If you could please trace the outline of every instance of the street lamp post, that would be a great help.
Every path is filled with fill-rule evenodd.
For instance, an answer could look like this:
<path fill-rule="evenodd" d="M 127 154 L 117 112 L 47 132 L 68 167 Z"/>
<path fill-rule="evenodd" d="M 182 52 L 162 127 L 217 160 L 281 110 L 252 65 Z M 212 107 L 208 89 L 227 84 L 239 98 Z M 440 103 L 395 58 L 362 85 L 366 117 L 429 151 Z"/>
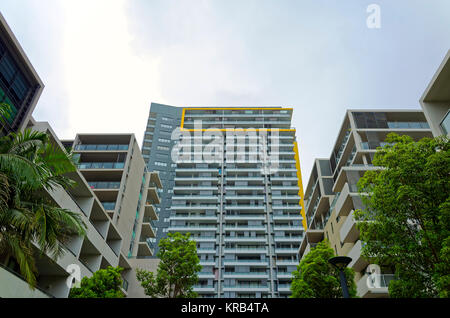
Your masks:
<path fill-rule="evenodd" d="M 352 260 L 350 257 L 344 256 L 337 256 L 329 259 L 329 263 L 339 270 L 339 274 L 341 286 L 344 298 L 350 298 L 349 293 L 345 275 L 344 270 L 347 266 Z"/>

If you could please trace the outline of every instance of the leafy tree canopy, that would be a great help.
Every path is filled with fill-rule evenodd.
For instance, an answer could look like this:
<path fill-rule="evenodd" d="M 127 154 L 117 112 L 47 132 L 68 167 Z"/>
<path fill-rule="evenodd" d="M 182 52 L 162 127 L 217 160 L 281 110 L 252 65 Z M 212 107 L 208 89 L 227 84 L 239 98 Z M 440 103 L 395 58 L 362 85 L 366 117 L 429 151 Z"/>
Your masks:
<path fill-rule="evenodd" d="M 69 298 L 123 298 L 124 295 L 120 288 L 121 288 L 122 284 L 122 278 L 120 274 L 124 269 L 120 267 L 113 267 L 109 266 L 105 269 L 101 269 L 95 272 L 92 277 L 84 277 L 82 280 L 79 288 L 75 287 L 70 290 Z"/>
<path fill-rule="evenodd" d="M 390 144 L 378 149 L 374 157 L 373 164 L 384 168 L 373 171 L 367 171 L 358 183 L 360 192 L 368 194 L 362 196 L 365 209 L 356 211 L 355 218 L 358 222 L 361 240 L 366 243 L 362 253 L 374 263 L 395 268 L 399 280 L 391 281 L 389 285 L 390 297 L 449 297 L 450 285 L 450 177 L 450 150 L 448 137 L 424 138 L 416 143 L 411 137 L 389 134 L 386 140 Z"/>
<path fill-rule="evenodd" d="M 291 298 L 339 298 L 343 297 L 338 270 L 327 261 L 335 256 L 333 250 L 329 245 L 328 241 L 324 240 L 311 249 L 309 253 L 304 256 L 297 267 L 297 271 L 294 271 L 291 286 L 292 293 Z M 354 270 L 346 267 L 345 271 L 350 297 L 356 297 L 356 286 L 354 280 Z"/>
<path fill-rule="evenodd" d="M 194 298 L 198 295 L 193 291 L 193 287 L 198 281 L 198 272 L 202 269 L 197 254 L 195 241 L 190 240 L 190 234 L 183 235 L 179 233 L 169 233 L 167 238 L 161 239 L 159 243 L 159 251 L 157 255 L 160 259 L 156 277 L 153 273 L 142 269 L 137 269 L 137 277 L 145 291 L 145 294 L 151 297 L 176 298 Z"/>

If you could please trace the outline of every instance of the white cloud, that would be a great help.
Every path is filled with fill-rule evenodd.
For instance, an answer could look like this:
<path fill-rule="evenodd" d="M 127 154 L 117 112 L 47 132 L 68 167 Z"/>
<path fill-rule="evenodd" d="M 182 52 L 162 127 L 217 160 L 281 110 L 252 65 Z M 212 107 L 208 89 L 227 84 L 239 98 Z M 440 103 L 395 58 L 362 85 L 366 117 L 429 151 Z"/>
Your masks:
<path fill-rule="evenodd" d="M 99 0 L 95 1 L 64 1 L 65 16 L 64 33 L 64 41 L 62 53 L 64 66 L 64 79 L 68 100 L 68 105 L 63 105 L 69 109 L 69 124 L 68 133 L 74 134 L 78 132 L 133 132 L 141 143 L 151 100 L 164 101 L 158 89 L 158 60 L 148 55 L 142 56 L 133 50 L 131 44 L 133 37 L 129 32 L 124 0 Z"/>

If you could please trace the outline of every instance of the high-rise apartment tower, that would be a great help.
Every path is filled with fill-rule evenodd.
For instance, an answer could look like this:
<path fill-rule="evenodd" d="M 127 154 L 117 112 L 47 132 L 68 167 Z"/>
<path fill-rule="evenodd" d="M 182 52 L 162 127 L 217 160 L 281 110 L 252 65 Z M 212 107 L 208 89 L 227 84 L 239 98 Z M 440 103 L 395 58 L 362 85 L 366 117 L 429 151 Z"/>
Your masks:
<path fill-rule="evenodd" d="M 169 232 L 189 233 L 196 242 L 202 270 L 199 275 L 200 280 L 194 289 L 202 297 L 287 297 L 290 293 L 291 272 L 298 266 L 298 248 L 304 232 L 303 217 L 303 191 L 295 129 L 291 128 L 292 108 L 270 107 L 214 107 L 182 108 L 180 137 L 177 146 L 179 156 L 176 162 Z"/>

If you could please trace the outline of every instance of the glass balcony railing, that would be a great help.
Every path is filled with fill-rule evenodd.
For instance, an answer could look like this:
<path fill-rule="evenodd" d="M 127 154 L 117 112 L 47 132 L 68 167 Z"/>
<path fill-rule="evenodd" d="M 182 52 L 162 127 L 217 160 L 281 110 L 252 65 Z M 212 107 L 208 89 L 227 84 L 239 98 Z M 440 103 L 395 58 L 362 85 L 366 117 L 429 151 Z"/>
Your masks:
<path fill-rule="evenodd" d="M 120 182 L 88 182 L 89 186 L 93 189 L 119 189 L 120 187 Z"/>
<path fill-rule="evenodd" d="M 115 210 L 115 204 L 117 203 L 113 202 L 101 202 L 101 203 L 103 206 L 105 210 Z"/>
<path fill-rule="evenodd" d="M 128 288 L 129 284 L 127 280 L 122 277 L 122 282 L 123 280 L 122 284 L 122 288 L 126 291 L 128 291 Z"/>
<path fill-rule="evenodd" d="M 365 150 L 375 150 L 379 147 L 383 147 L 390 143 L 382 142 L 361 142 L 361 148 Z"/>
<path fill-rule="evenodd" d="M 340 159 L 342 156 L 344 152 L 344 150 L 348 140 L 349 140 L 351 133 L 351 131 L 349 130 L 347 130 L 342 142 L 337 152 L 335 160 L 336 165 L 338 164 Z"/>
<path fill-rule="evenodd" d="M 440 126 L 442 130 L 445 135 L 449 135 L 450 133 L 450 112 L 449 110 L 442 120 L 440 124 Z"/>
<path fill-rule="evenodd" d="M 100 151 L 105 150 L 103 151 L 124 150 L 128 150 L 129 145 L 127 144 L 80 144 L 82 145 L 77 145 L 75 146 L 75 150 L 85 150 Z"/>
<path fill-rule="evenodd" d="M 84 162 L 78 164 L 78 169 L 123 169 L 124 167 L 124 162 Z"/>
<path fill-rule="evenodd" d="M 264 275 L 268 275 L 268 272 L 225 272 L 224 275 L 232 276 L 236 275 L 237 276 L 243 275 L 254 276 Z"/>
<path fill-rule="evenodd" d="M 224 284 L 224 288 L 266 288 L 269 286 L 266 284 L 245 284 L 241 283 L 243 284 Z"/>
<path fill-rule="evenodd" d="M 427 122 L 388 122 L 388 127 L 394 129 L 405 129 L 403 128 L 410 129 L 428 129 L 430 128 Z"/>
<path fill-rule="evenodd" d="M 258 263 L 262 263 L 269 262 L 268 260 L 260 259 L 226 259 L 225 258 L 224 263 Z"/>

